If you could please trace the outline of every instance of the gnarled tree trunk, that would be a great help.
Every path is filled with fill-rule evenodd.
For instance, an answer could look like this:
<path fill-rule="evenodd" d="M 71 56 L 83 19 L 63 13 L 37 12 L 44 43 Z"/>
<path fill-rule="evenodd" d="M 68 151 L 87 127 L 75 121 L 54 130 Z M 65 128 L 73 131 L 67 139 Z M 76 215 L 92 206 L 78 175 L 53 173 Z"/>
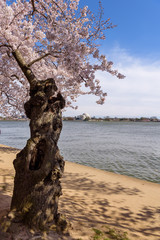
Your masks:
<path fill-rule="evenodd" d="M 61 193 L 60 176 L 61 178 L 64 168 L 64 163 L 63 158 L 60 154 L 57 144 L 62 127 L 62 120 L 61 109 L 65 106 L 65 102 L 60 93 L 57 93 L 57 88 L 53 79 L 48 79 L 43 81 L 39 81 L 31 88 L 29 101 L 25 103 L 25 109 L 27 117 L 30 119 L 30 125 L 31 137 L 22 151 L 18 153 L 14 161 L 14 165 L 16 173 L 14 181 L 14 188 L 11 206 L 12 211 L 18 213 L 24 223 L 25 223 L 30 227 L 37 229 L 43 229 L 46 223 L 57 220 L 58 214 L 58 200 Z"/>

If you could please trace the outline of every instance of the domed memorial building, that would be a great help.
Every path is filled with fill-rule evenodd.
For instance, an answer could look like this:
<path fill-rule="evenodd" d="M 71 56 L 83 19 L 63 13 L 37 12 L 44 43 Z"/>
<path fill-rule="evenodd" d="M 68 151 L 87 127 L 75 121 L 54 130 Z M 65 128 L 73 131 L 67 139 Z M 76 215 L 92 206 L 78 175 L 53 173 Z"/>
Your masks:
<path fill-rule="evenodd" d="M 78 115 L 76 118 L 76 120 L 82 120 L 82 121 L 86 120 L 90 120 L 91 118 L 89 114 L 87 113 L 83 113 L 82 115 Z"/>

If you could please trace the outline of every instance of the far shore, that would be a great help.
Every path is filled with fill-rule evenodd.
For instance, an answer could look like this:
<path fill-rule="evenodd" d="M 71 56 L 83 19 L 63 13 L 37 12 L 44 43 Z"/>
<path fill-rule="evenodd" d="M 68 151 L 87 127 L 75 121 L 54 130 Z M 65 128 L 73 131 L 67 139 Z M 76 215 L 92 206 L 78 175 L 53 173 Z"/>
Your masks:
<path fill-rule="evenodd" d="M 160 122 L 160 119 L 156 117 L 145 117 L 135 118 L 129 117 L 131 118 L 121 117 L 92 117 L 83 119 L 75 117 L 65 117 L 64 115 L 63 120 L 64 121 L 74 121 L 81 122 L 85 121 L 92 122 L 123 122 L 150 122 L 155 123 Z M 8 118 L 1 118 L 0 116 L 0 121 L 28 121 L 30 120 L 25 117 L 23 118 L 12 118 L 14 117 Z"/>
<path fill-rule="evenodd" d="M 75 239 L 90 240 L 93 233 L 93 228 L 102 229 L 109 227 L 117 229 L 128 234 L 128 238 L 132 240 L 160 240 L 160 184 L 152 183 L 150 182 L 97 169 L 70 162 L 66 162 L 64 175 L 62 181 L 63 194 L 60 198 L 59 211 L 64 214 L 71 223 L 72 227 L 70 231 L 70 239 Z M 19 150 L 4 145 L 0 145 L 0 219 L 9 209 L 13 188 L 14 171 L 13 162 Z"/>

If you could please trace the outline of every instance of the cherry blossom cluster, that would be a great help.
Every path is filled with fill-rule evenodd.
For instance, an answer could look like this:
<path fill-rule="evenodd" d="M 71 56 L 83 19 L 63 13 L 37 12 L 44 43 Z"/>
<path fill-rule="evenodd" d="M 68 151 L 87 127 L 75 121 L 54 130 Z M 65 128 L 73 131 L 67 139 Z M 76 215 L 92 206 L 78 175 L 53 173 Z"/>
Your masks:
<path fill-rule="evenodd" d="M 120 78 L 125 77 L 112 68 L 113 63 L 107 60 L 105 56 L 99 53 L 99 47 L 95 41 L 99 39 L 105 39 L 105 31 L 113 27 L 109 19 L 103 21 L 103 10 L 100 3 L 99 17 L 96 19 L 87 6 L 79 10 L 79 0 L 21 0 L 11 1 L 1 0 L 0 3 L 0 97 L 0 112 L 4 114 L 13 114 L 13 111 L 23 112 L 23 103 L 27 100 L 29 93 L 30 82 L 27 78 L 15 57 L 16 51 L 20 52 L 22 62 L 24 62 L 26 67 L 32 71 L 38 81 L 48 78 L 54 78 L 59 89 L 66 100 L 66 106 L 72 106 L 79 95 L 88 94 L 94 94 L 99 97 L 98 104 L 103 104 L 107 94 L 102 91 L 100 84 L 100 80 L 96 79 L 95 71 L 105 71 Z"/>

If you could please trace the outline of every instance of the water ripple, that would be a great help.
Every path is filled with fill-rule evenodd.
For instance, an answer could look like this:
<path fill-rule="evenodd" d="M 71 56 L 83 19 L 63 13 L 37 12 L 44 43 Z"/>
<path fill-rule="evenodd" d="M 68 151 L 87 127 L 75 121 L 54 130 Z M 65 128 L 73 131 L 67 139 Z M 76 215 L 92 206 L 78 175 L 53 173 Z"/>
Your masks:
<path fill-rule="evenodd" d="M 61 150 L 61 154 L 63 155 L 65 160 L 71 161 L 90 166 L 105 170 L 139 178 L 155 182 L 160 183 L 160 150 L 159 146 L 160 134 L 160 123 L 141 123 L 105 122 L 64 122 L 59 144 Z M 29 136 L 29 131 L 28 122 L 0 122 L 1 135 L 0 136 L 0 143 L 19 148 L 23 148 Z"/>

